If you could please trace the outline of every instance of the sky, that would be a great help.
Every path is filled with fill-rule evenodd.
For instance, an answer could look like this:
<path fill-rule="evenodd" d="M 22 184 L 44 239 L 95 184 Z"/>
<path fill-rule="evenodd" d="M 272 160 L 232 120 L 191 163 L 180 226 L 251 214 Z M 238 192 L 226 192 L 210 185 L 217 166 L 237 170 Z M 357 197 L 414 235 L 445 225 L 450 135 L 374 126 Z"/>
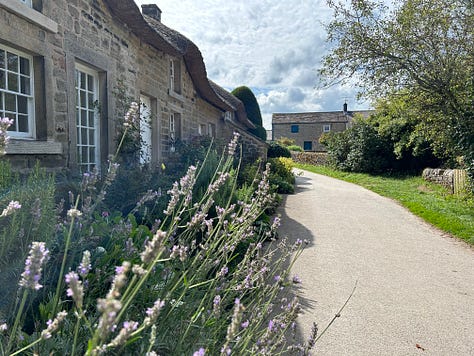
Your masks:
<path fill-rule="evenodd" d="M 318 78 L 317 71 L 321 64 L 321 59 L 328 49 L 324 27 L 331 19 L 333 11 L 326 6 L 326 0 L 153 0 L 134 0 L 139 5 L 156 3 L 162 12 L 161 19 L 163 24 L 181 33 L 197 45 L 203 56 L 207 72 L 208 78 L 230 91 L 239 86 L 244 85 L 250 87 L 258 101 L 262 114 L 264 127 L 270 130 L 272 113 L 342 110 L 343 105 L 346 101 L 350 110 L 370 109 L 369 103 L 357 101 L 355 88 L 348 86 L 338 86 L 322 89 Z"/>

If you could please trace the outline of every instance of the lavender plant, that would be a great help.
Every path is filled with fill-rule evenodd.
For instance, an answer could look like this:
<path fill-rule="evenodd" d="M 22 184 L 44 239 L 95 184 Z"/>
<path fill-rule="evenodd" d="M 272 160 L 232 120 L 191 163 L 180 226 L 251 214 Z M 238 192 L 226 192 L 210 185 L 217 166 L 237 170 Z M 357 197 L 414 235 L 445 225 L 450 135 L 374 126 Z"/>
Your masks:
<path fill-rule="evenodd" d="M 280 297 L 300 279 L 290 275 L 291 266 L 304 248 L 302 240 L 291 246 L 286 239 L 272 239 L 279 224 L 279 218 L 275 218 L 270 230 L 264 233 L 255 226 L 256 219 L 272 204 L 274 196 L 268 181 L 271 167 L 266 167 L 255 186 L 238 194 L 237 176 L 239 168 L 235 166 L 234 155 L 239 146 L 237 133 L 223 155 L 203 194 L 196 194 L 196 183 L 207 162 L 189 167 L 186 174 L 168 190 L 169 200 L 160 220 L 152 227 L 134 225 L 133 219 L 112 220 L 109 214 L 102 214 L 104 235 L 118 235 L 121 239 L 109 240 L 109 251 L 98 245 L 94 251 L 70 251 L 82 245 L 71 242 L 85 240 L 97 226 L 97 209 L 118 168 L 112 158 L 101 189 L 94 189 L 99 181 L 87 176 L 81 192 L 89 194 L 80 207 L 78 197 L 74 197 L 75 203 L 68 211 L 67 220 L 62 223 L 65 241 L 58 278 L 50 305 L 49 320 L 34 322 L 44 328 L 27 336 L 21 329 L 24 304 L 20 303 L 13 326 L 2 323 L 0 336 L 8 345 L 1 353 L 15 355 L 33 348 L 40 354 L 52 353 L 98 355 L 103 354 L 183 354 L 196 355 L 261 354 L 274 355 L 297 349 L 288 336 L 294 326 L 300 308 L 297 300 Z M 20 284 L 25 292 L 40 288 L 40 273 L 48 253 L 44 243 L 34 241 Z M 66 258 L 82 252 L 82 260 L 75 265 Z M 143 200 L 159 199 L 159 194 L 149 191 Z M 106 290 L 102 295 L 103 286 L 92 282 L 98 279 L 105 282 Z M 124 122 L 131 120 L 135 109 Z"/>

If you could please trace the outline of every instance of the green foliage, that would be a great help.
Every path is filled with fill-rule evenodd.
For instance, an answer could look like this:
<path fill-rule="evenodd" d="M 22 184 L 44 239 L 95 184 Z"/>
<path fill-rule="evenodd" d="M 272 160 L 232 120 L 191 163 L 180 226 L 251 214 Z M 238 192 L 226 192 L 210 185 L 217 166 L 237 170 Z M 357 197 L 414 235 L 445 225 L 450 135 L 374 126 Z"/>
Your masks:
<path fill-rule="evenodd" d="M 276 191 L 281 194 L 290 194 L 294 193 L 295 176 L 292 171 L 294 166 L 293 161 L 289 158 L 281 157 L 276 158 L 271 158 L 267 161 L 270 163 L 271 170 L 270 179 L 270 184 L 276 187 Z"/>
<path fill-rule="evenodd" d="M 473 138 L 474 134 L 472 103 L 474 96 L 473 80 L 474 76 L 474 53 L 472 49 L 472 39 L 474 35 L 474 21 L 472 1 L 456 0 L 405 0 L 396 5 L 393 11 L 388 11 L 384 2 L 365 0 L 347 3 L 330 0 L 329 4 L 335 12 L 334 19 L 327 28 L 329 41 L 334 43 L 331 52 L 325 57 L 323 67 L 320 73 L 327 79 L 326 84 L 357 75 L 364 92 L 373 98 L 388 97 L 403 90 L 403 95 L 411 99 L 406 102 L 416 108 L 417 134 L 429 140 L 435 156 L 445 158 L 447 163 L 453 163 L 457 156 L 465 156 L 470 176 L 474 176 L 474 168 L 471 163 L 474 156 Z M 399 149 L 404 149 L 403 142 Z"/>
<path fill-rule="evenodd" d="M 291 158 L 291 154 L 290 150 L 286 147 L 279 144 L 275 142 L 271 142 L 269 145 L 267 153 L 267 157 L 270 158 L 284 157 Z"/>
<path fill-rule="evenodd" d="M 254 129 L 249 129 L 250 132 L 261 139 L 266 141 L 267 140 L 267 136 L 266 129 L 262 126 L 256 126 L 256 128 Z"/>
<path fill-rule="evenodd" d="M 323 136 L 320 142 L 326 145 L 331 163 L 335 165 L 338 169 L 355 172 L 378 173 L 388 170 L 394 160 L 393 153 L 389 142 L 378 134 L 375 128 L 364 120 L 360 120 L 355 122 L 352 127 L 345 131 L 340 133 L 330 133 Z"/>
<path fill-rule="evenodd" d="M 263 127 L 261 112 L 256 98 L 251 89 L 245 86 L 241 86 L 234 89 L 231 93 L 235 96 L 240 100 L 241 100 L 245 108 L 247 115 L 249 119 L 257 128 L 253 129 L 248 130 L 255 135 L 263 140 L 267 139 L 266 135 L 266 131 Z"/>
<path fill-rule="evenodd" d="M 230 348 L 234 354 L 280 353 L 292 349 L 291 327 L 300 309 L 296 300 L 280 299 L 280 293 L 287 297 L 292 285 L 289 267 L 302 251 L 302 245 L 270 240 L 279 224 L 271 222 L 266 212 L 275 206 L 269 180 L 275 174 L 282 176 L 288 173 L 292 162 L 275 159 L 275 171 L 252 169 L 255 179 L 249 184 L 238 185 L 234 157 L 226 155 L 221 157 L 209 149 L 201 163 L 187 168 L 186 174 L 171 186 L 168 202 L 158 215 L 154 209 L 145 209 L 141 198 L 127 216 L 120 212 L 103 210 L 112 201 L 104 199 L 117 178 L 118 187 L 110 191 L 130 209 L 129 198 L 119 190 L 138 192 L 139 187 L 128 187 L 134 179 L 141 182 L 144 191 L 152 180 L 139 171 L 120 182 L 120 173 L 110 169 L 101 178 L 93 174 L 85 174 L 76 194 L 70 193 L 71 208 L 56 221 L 57 225 L 45 230 L 51 257 L 44 268 L 46 272 L 37 275 L 43 286 L 39 291 L 23 288 L 17 304 L 5 317 L 9 328 L 0 334 L 0 342 L 5 354 L 24 354 L 32 350 L 39 354 L 146 354 L 152 351 L 162 354 L 190 355 L 201 348 L 212 356 Z M 21 209 L 9 218 L 0 217 L 0 222 L 10 229 L 15 226 L 11 221 L 20 217 Z M 13 298 L 17 295 L 14 287 L 3 290 Z M 85 250 L 90 251 L 90 262 L 83 259 Z M 271 320 L 278 328 L 269 330 L 267 323 Z M 17 285 L 19 276 L 8 276 Z M 271 305 L 281 305 L 286 307 L 277 311 Z M 47 323 L 60 315 L 64 320 Z M 307 344 L 302 346 L 307 352 L 313 345 Z M 42 179 L 35 178 L 35 190 Z M 21 221 L 24 227 L 33 219 Z M 49 205 L 49 214 L 56 211 Z M 157 194 L 150 199 L 161 199 Z M 0 275 L 5 278 L 3 269 Z"/>
<path fill-rule="evenodd" d="M 231 93 L 235 96 L 240 100 L 241 100 L 244 105 L 249 120 L 257 126 L 262 126 L 262 118 L 259 106 L 256 98 L 251 89 L 245 86 L 241 86 L 234 89 Z"/>
<path fill-rule="evenodd" d="M 301 146 L 295 145 L 290 145 L 286 147 L 291 151 L 300 152 L 304 152 L 303 148 Z"/>
<path fill-rule="evenodd" d="M 275 141 L 277 142 L 277 143 L 283 146 L 291 146 L 295 144 L 295 140 L 287 137 L 281 137 Z"/>
<path fill-rule="evenodd" d="M 0 211 L 7 207 L 10 201 L 17 201 L 21 204 L 21 208 L 10 215 L 5 217 L 0 217 L 0 272 L 0 282 L 3 287 L 0 291 L 0 320 L 5 318 L 5 313 L 11 311 L 14 296 L 11 292 L 16 289 L 18 277 L 32 241 L 42 241 L 52 243 L 56 223 L 55 204 L 54 205 L 55 183 L 54 176 L 48 174 L 37 165 L 27 177 L 22 179 L 17 175 L 12 173 L 10 165 L 2 161 L 0 165 L 0 175 L 2 179 L 0 186 Z"/>

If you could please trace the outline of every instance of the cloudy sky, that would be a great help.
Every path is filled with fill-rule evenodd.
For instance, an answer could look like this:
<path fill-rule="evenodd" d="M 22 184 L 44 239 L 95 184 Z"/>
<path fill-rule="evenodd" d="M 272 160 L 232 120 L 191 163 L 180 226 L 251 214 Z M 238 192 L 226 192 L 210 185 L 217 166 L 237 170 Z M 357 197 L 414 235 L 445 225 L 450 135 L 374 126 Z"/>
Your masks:
<path fill-rule="evenodd" d="M 325 0 L 138 0 L 134 0 L 138 5 L 156 3 L 162 11 L 162 22 L 186 36 L 198 46 L 202 53 L 209 78 L 230 91 L 238 86 L 245 85 L 251 88 L 258 100 L 266 129 L 271 129 L 271 115 L 275 112 L 293 112 L 341 110 L 345 100 L 351 110 L 370 108 L 368 103 L 357 102 L 354 87 L 332 87 L 328 89 L 320 89 L 317 72 L 322 57 L 327 49 L 325 38 L 326 34 L 322 24 L 331 20 L 332 12 L 327 6 Z"/>

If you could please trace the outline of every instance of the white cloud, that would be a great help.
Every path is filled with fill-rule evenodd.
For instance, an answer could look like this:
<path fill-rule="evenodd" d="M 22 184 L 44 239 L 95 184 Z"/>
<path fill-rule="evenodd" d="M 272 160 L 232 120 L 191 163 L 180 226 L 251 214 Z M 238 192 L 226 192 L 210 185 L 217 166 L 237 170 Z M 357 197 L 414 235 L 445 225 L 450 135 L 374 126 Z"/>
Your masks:
<path fill-rule="evenodd" d="M 271 128 L 271 113 L 278 112 L 322 111 L 341 110 L 345 99 L 353 109 L 368 108 L 367 104 L 357 102 L 355 96 L 356 88 L 344 87 L 334 87 L 323 90 L 314 88 L 318 84 L 317 69 L 326 50 L 325 33 L 321 23 L 330 20 L 332 14 L 324 0 L 248 0 L 244 2 L 240 0 L 161 0 L 157 1 L 135 0 L 138 5 L 146 3 L 156 3 L 162 11 L 162 23 L 180 32 L 194 42 L 202 52 L 209 78 L 224 87 L 231 90 L 238 86 L 245 85 L 251 88 L 256 96 L 262 112 L 265 127 Z"/>

